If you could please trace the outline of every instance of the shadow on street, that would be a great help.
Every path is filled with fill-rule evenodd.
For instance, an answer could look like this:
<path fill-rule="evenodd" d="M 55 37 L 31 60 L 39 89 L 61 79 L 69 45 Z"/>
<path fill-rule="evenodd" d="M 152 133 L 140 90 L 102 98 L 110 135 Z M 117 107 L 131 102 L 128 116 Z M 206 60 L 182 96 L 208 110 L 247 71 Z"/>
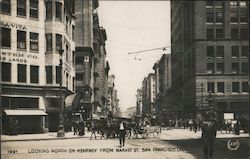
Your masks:
<path fill-rule="evenodd" d="M 240 144 L 240 147 L 236 150 L 230 150 L 227 148 L 227 144 L 228 140 L 231 140 L 228 138 L 222 138 L 216 139 L 214 147 L 214 152 L 213 159 L 249 159 L 249 152 L 250 148 L 249 144 L 250 142 L 250 138 L 246 137 L 247 138 L 233 138 L 238 140 Z M 162 140 L 167 143 L 165 144 L 170 144 L 176 146 L 189 153 L 193 155 L 195 157 L 193 158 L 202 159 L 204 158 L 203 153 L 203 143 L 201 139 L 185 139 L 183 140 Z"/>

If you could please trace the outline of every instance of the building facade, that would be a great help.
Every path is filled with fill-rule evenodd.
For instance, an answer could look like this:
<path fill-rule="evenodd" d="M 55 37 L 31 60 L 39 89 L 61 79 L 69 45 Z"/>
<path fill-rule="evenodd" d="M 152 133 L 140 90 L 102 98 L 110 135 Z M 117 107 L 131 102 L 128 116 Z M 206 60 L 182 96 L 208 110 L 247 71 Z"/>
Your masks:
<path fill-rule="evenodd" d="M 74 38 L 74 31 L 75 21 L 73 6 L 73 1 L 69 2 L 62 0 L 53 0 L 49 1 L 37 0 L 19 0 L 15 1 L 7 0 L 1 1 L 1 17 L 0 21 L 1 33 L 1 82 L 2 90 L 1 94 L 4 117 L 3 130 L 7 133 L 11 133 L 10 126 L 12 122 L 16 122 L 18 129 L 18 133 L 38 133 L 50 131 L 57 131 L 58 119 L 61 103 L 59 96 L 60 92 L 59 86 L 62 79 L 62 98 L 64 99 L 67 95 L 72 94 L 75 90 L 75 82 L 74 53 L 75 49 Z M 62 58 L 62 70 L 60 69 L 59 62 Z M 63 52 L 62 56 L 58 52 Z"/>
<path fill-rule="evenodd" d="M 86 113 L 85 114 L 85 118 L 91 118 L 91 113 L 101 113 L 104 115 L 106 111 L 105 110 L 107 106 L 108 96 L 108 79 L 109 65 L 106 59 L 106 55 L 105 42 L 107 39 L 106 31 L 103 27 L 99 26 L 99 19 L 97 10 L 99 5 L 99 0 L 91 0 L 85 1 L 75 1 L 76 19 L 76 34 L 78 35 L 76 38 L 76 93 L 84 93 L 86 87 L 90 92 L 90 97 L 88 102 L 82 103 L 80 101 L 79 105 L 80 109 L 84 109 Z"/>
<path fill-rule="evenodd" d="M 185 115 L 195 114 L 197 110 L 208 106 L 212 107 L 216 110 L 219 120 L 223 120 L 223 113 L 234 113 L 236 119 L 243 118 L 249 118 L 249 35 L 249 1 L 171 1 L 171 41 L 172 45 L 171 50 L 172 75 L 171 102 L 176 109 L 177 113 Z M 209 100 L 210 96 L 213 99 Z"/>
<path fill-rule="evenodd" d="M 155 104 L 156 112 L 157 116 L 156 116 L 158 120 L 164 120 L 166 115 L 171 113 L 171 107 L 170 102 L 169 104 L 167 100 L 168 96 L 167 90 L 171 87 L 171 55 L 169 54 L 163 54 L 159 61 L 155 64 L 153 68 L 155 71 L 155 91 L 156 97 Z"/>
<path fill-rule="evenodd" d="M 107 108 L 106 112 L 108 112 L 108 114 L 112 114 L 112 116 L 117 116 L 117 113 L 118 115 L 120 110 L 119 107 L 119 101 L 117 91 L 115 88 L 115 75 L 110 75 L 108 79 L 108 97 Z"/>
<path fill-rule="evenodd" d="M 142 89 L 137 89 L 136 100 L 136 115 L 141 116 L 142 114 Z"/>
<path fill-rule="evenodd" d="M 155 101 L 155 75 L 152 73 L 151 73 L 146 77 L 145 77 L 142 83 L 142 116 L 145 117 L 151 118 L 155 119 L 156 118 Z"/>

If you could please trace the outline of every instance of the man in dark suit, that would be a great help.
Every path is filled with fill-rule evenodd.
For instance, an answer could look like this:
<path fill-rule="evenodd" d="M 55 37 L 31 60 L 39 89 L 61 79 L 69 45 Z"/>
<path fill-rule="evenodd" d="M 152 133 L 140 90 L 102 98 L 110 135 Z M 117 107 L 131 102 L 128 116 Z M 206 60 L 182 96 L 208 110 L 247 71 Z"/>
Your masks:
<path fill-rule="evenodd" d="M 125 146 L 125 142 L 126 128 L 126 123 L 123 121 L 121 121 L 119 125 L 119 137 L 120 147 Z"/>
<path fill-rule="evenodd" d="M 212 117 L 214 116 L 210 114 L 208 118 L 204 121 L 202 128 L 202 137 L 204 145 L 204 150 L 203 148 L 205 159 L 212 159 L 213 155 L 214 141 L 215 143 L 217 129 L 216 128 L 216 121 L 215 117 Z"/>

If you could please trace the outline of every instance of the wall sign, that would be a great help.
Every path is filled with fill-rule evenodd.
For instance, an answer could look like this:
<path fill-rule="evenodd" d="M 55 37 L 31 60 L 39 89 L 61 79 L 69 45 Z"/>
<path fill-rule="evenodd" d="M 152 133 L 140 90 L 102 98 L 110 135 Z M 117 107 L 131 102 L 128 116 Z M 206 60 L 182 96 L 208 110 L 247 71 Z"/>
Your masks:
<path fill-rule="evenodd" d="M 3 27 L 11 28 L 15 28 L 19 30 L 27 30 L 26 26 L 19 24 L 12 23 L 8 22 L 4 22 L 0 21 L 0 26 Z"/>
<path fill-rule="evenodd" d="M 37 60 L 39 59 L 38 56 L 39 55 L 35 55 L 24 52 L 14 52 L 1 50 L 0 59 L 1 62 L 12 62 L 23 63 L 27 63 L 27 60 L 30 59 L 36 59 L 34 60 L 38 59 Z"/>

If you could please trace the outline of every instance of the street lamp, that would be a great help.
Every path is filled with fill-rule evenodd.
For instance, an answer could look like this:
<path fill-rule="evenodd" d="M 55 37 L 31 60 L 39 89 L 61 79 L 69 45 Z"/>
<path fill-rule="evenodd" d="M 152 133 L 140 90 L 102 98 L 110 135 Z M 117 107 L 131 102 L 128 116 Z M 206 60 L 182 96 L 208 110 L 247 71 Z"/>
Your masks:
<path fill-rule="evenodd" d="M 57 135 L 57 137 L 63 137 L 65 136 L 64 127 L 64 114 L 63 116 L 64 103 L 62 95 L 62 66 L 63 64 L 62 59 L 62 55 L 64 51 L 65 50 L 61 49 L 57 51 L 59 51 L 60 58 L 59 63 L 61 75 L 60 80 L 60 108 L 59 121 Z"/>

